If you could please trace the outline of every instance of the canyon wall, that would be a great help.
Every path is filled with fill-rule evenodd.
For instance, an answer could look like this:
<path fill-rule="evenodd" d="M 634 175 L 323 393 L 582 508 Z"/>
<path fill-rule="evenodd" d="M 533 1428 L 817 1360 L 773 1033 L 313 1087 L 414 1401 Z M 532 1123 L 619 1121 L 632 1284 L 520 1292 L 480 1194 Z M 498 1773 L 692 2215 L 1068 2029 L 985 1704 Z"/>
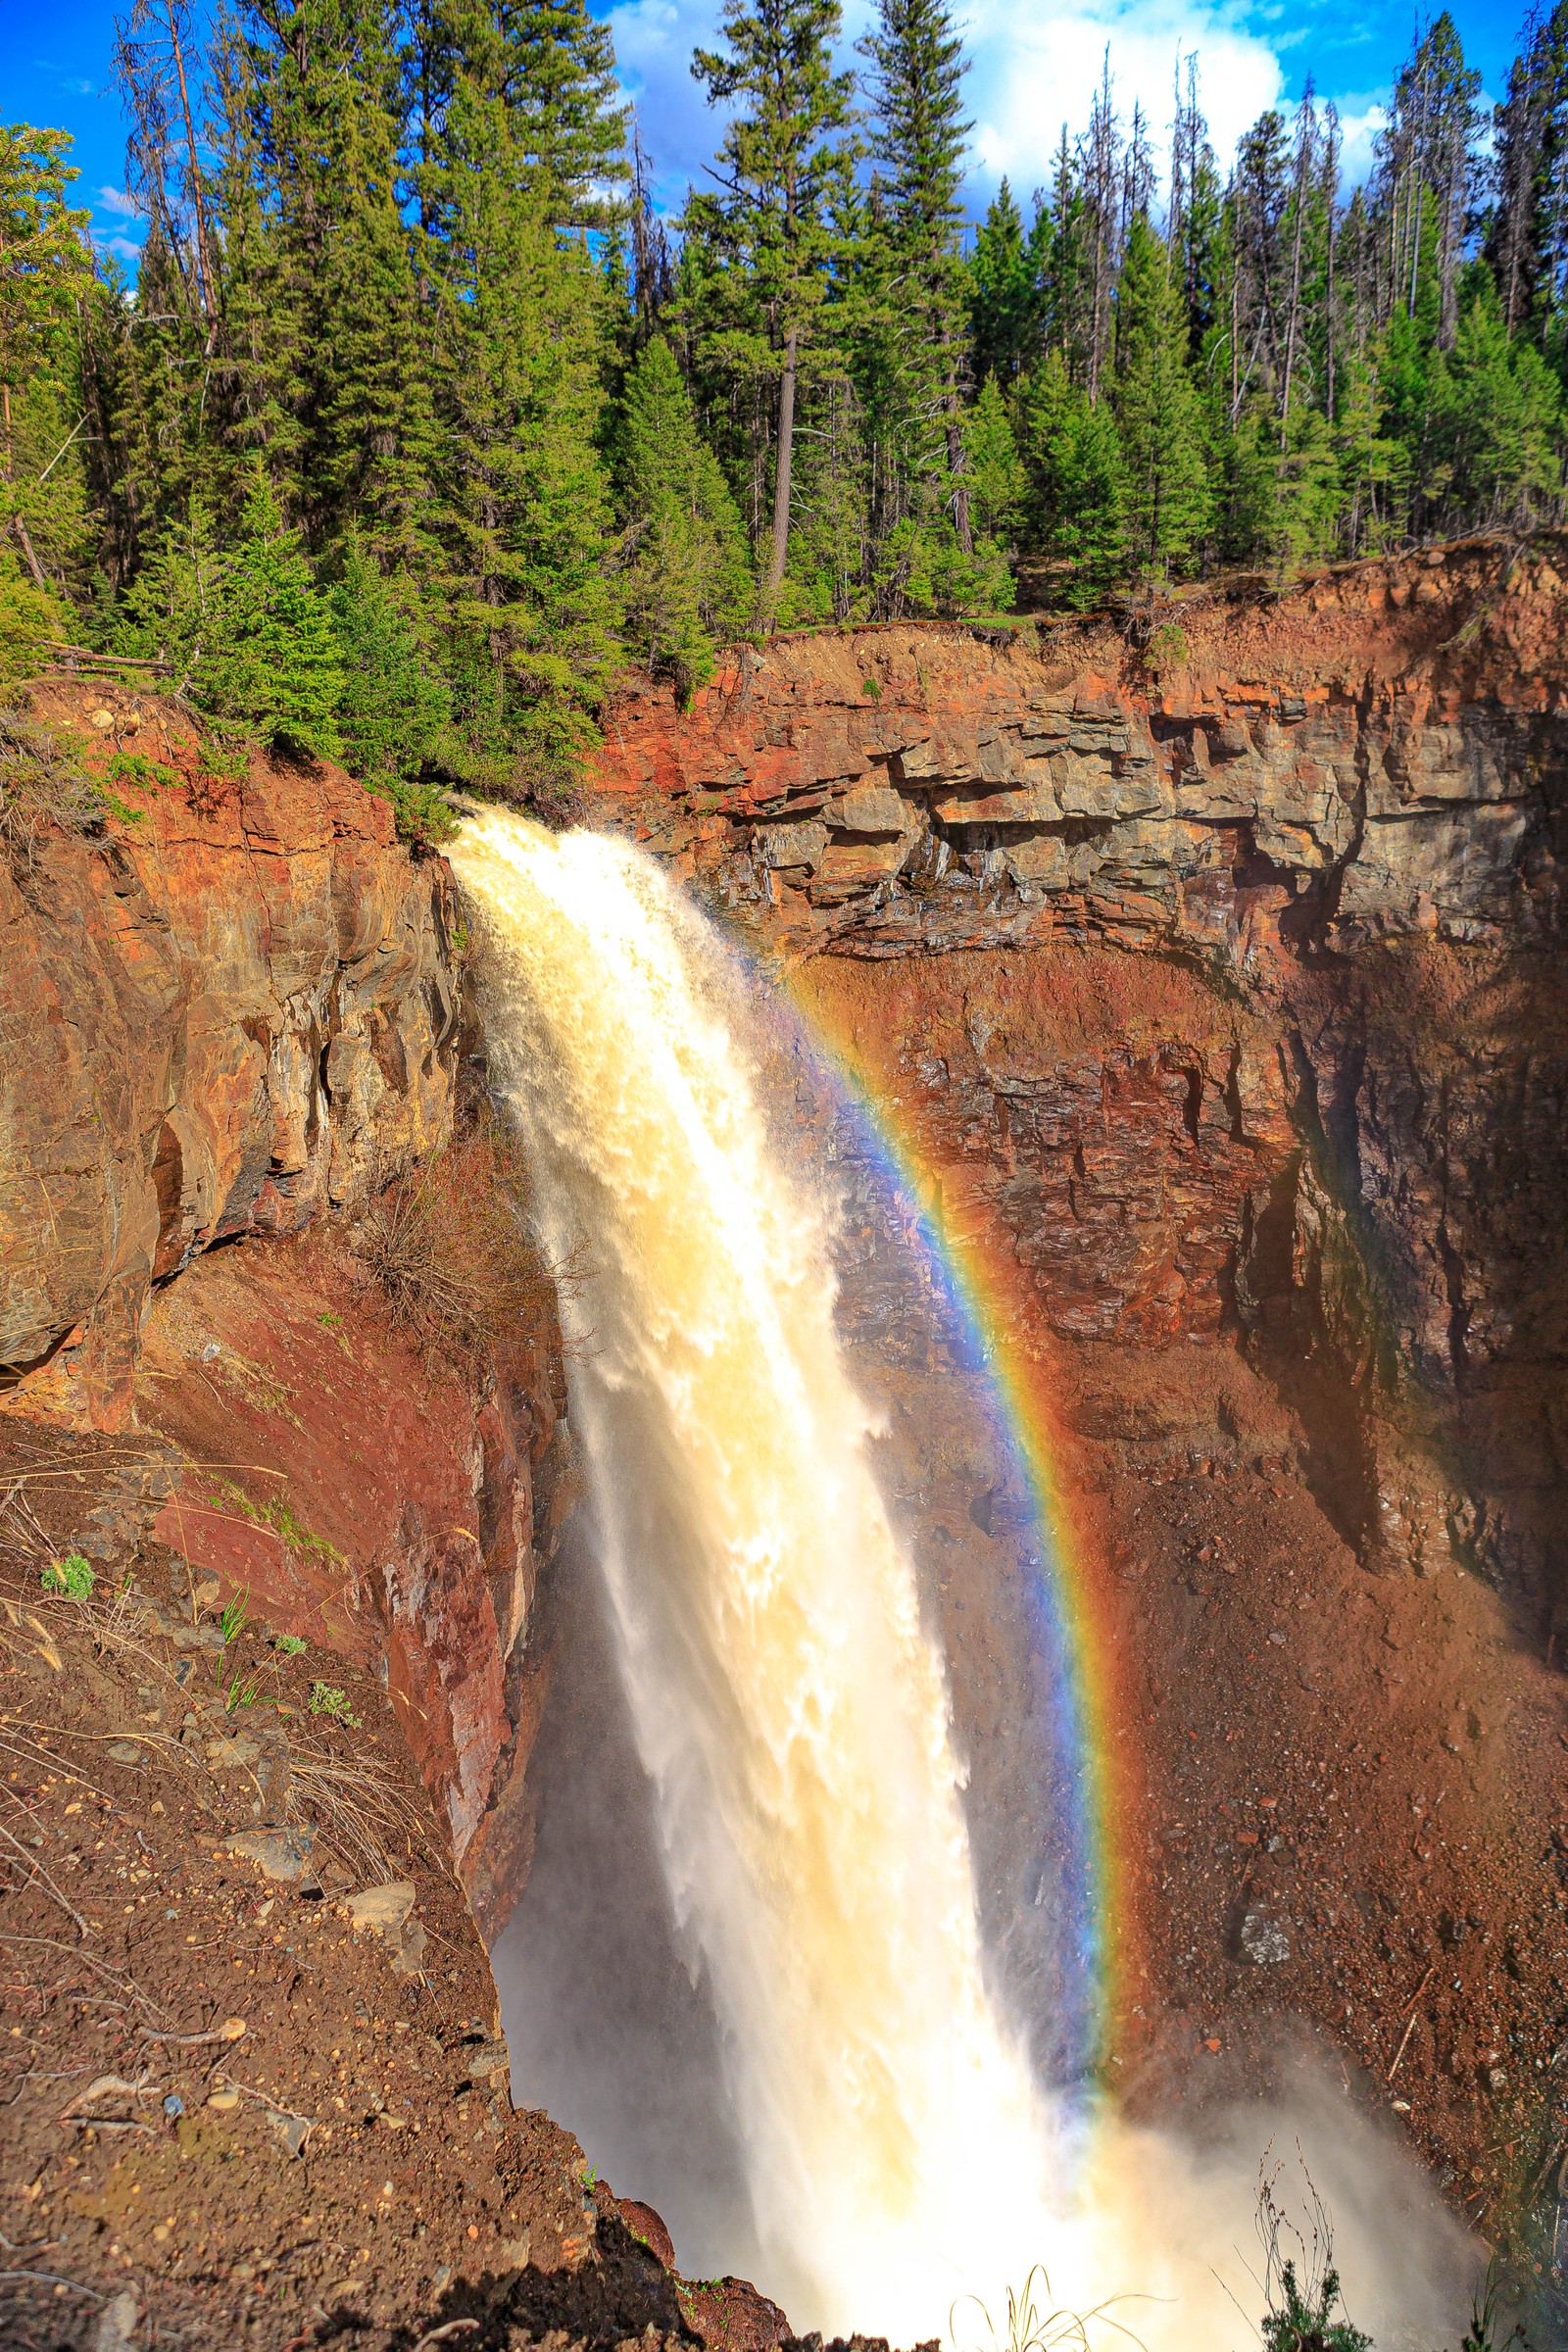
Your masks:
<path fill-rule="evenodd" d="M 295 768 L 254 754 L 236 770 L 170 705 L 106 687 L 36 688 L 23 723 L 54 731 L 103 796 L 98 822 L 60 823 L 13 803 L 0 861 L 0 1410 L 118 1436 L 121 1469 L 76 1540 L 90 1557 L 175 1559 L 171 1607 L 210 1578 L 271 1621 L 382 1680 L 427 1787 L 441 1806 L 481 1921 L 506 1907 L 525 1866 L 529 1828 L 520 1793 L 531 1720 L 526 1637 L 562 1403 L 548 1332 L 522 1332 L 463 1376 L 414 1344 L 355 1250 L 357 1221 L 382 1189 L 449 1144 L 463 1092 L 461 929 L 446 862 L 396 843 L 391 808 L 332 766 Z"/>
<path fill-rule="evenodd" d="M 1153 610 L 1008 629 L 885 627 L 798 637 L 740 652 L 688 711 L 652 684 L 623 699 L 608 731 L 598 802 L 796 977 L 874 1083 L 918 1125 L 950 1216 L 979 1215 L 1004 1230 L 1040 1315 L 1064 1338 L 1150 1344 L 1233 1333 L 1290 1381 L 1315 1438 L 1315 1475 L 1337 1520 L 1370 1564 L 1430 1574 L 1457 1557 L 1510 1590 L 1550 1644 L 1564 1507 L 1568 1041 L 1561 981 L 1561 874 L 1568 783 L 1567 550 L 1552 541 L 1524 552 L 1487 543 L 1324 575 L 1288 592 L 1198 593 Z"/>
<path fill-rule="evenodd" d="M 1288 1395 L 1322 1505 L 1367 1565 L 1429 1575 L 1459 1559 L 1506 1591 L 1550 1653 L 1563 1519 L 1567 1045 L 1559 973 L 1564 601 L 1554 545 L 1519 557 L 1486 546 L 1323 577 L 1283 596 L 1201 597 L 1121 621 L 823 632 L 743 650 L 689 710 L 643 681 L 610 714 L 596 813 L 643 840 L 792 984 L 880 1098 L 915 1127 L 941 1217 L 1005 1247 L 1029 1326 L 1073 1348 L 1236 1344 Z M 388 809 L 334 769 L 222 768 L 179 713 L 112 689 L 38 689 L 32 718 L 71 730 L 111 797 L 98 828 L 15 831 L 0 868 L 0 1359 L 6 1410 L 122 1433 L 125 1524 L 385 1680 L 488 1929 L 505 1920 L 532 1837 L 521 1781 L 540 1698 L 527 1638 L 537 1578 L 570 1495 L 554 1334 L 528 1331 L 471 1379 L 431 1364 L 364 1275 L 356 1225 L 376 1191 L 448 1142 L 463 1093 L 462 935 L 445 862 L 395 844 Z"/>

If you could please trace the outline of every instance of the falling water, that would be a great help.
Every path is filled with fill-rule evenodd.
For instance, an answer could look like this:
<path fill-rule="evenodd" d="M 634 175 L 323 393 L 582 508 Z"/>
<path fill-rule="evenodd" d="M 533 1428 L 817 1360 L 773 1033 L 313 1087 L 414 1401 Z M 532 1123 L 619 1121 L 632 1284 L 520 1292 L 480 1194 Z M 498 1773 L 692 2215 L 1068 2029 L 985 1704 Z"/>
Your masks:
<path fill-rule="evenodd" d="M 478 931 L 491 1077 L 525 1138 L 543 1239 L 555 1259 L 587 1269 L 562 1297 L 574 1426 L 585 1458 L 616 1647 L 679 1934 L 710 1981 L 760 2252 L 760 2278 L 803 2327 L 874 2329 L 903 2342 L 946 2332 L 956 2297 L 977 2291 L 1004 2324 L 1004 2292 L 1044 2260 L 1056 2300 L 1084 2305 L 1118 2289 L 1172 2292 L 1179 2261 L 1152 2248 L 1143 2204 L 1170 2169 L 1139 2149 L 1137 2213 L 1125 2176 L 1105 2194 L 1106 2136 L 1081 2164 L 1070 2125 L 1036 2094 L 1024 2057 L 988 1997 L 943 1666 L 921 1625 L 912 1574 L 868 1466 L 869 1414 L 848 1380 L 836 1337 L 828 1226 L 820 1202 L 788 1176 L 770 1143 L 747 1054 L 730 1026 L 735 974 L 711 935 L 653 864 L 623 843 L 584 833 L 555 836 L 497 811 L 466 822 L 452 858 Z M 1146 2343 L 1161 2338 L 1160 2305 L 1143 2305 L 1136 2324 Z"/>

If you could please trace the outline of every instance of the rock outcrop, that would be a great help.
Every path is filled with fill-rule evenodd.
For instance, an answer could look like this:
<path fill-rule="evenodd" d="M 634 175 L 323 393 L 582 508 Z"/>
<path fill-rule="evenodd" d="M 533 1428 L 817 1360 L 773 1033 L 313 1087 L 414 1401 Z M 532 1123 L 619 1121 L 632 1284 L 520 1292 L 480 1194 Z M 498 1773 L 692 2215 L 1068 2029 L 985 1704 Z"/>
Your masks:
<path fill-rule="evenodd" d="M 946 1200 L 1001 1227 L 1049 1325 L 1067 1337 L 1149 1342 L 1232 1331 L 1338 1404 L 1315 1416 L 1338 1513 L 1368 1560 L 1428 1573 L 1460 1556 L 1526 1597 L 1544 1640 L 1555 1638 L 1551 1574 L 1568 1505 L 1557 1402 L 1568 1334 L 1568 1266 L 1559 1205 L 1568 1188 L 1561 884 L 1568 799 L 1568 561 L 1554 540 L 1523 552 L 1486 543 L 1328 574 L 1287 593 L 1198 594 L 1155 612 L 1004 630 L 880 628 L 793 637 L 742 653 L 687 713 L 651 685 L 625 698 L 608 733 L 599 804 L 775 956 L 857 1047 L 865 1073 L 915 1121 Z"/>
<path fill-rule="evenodd" d="M 482 1927 L 498 1929 L 524 1876 L 531 1830 L 522 1782 L 536 1710 L 526 1642 L 541 1531 L 547 1534 L 559 1399 L 547 1334 L 523 1332 L 467 1379 L 420 1356 L 347 1242 L 355 1217 L 390 1182 L 450 1141 L 459 1090 L 462 982 L 455 899 L 446 863 L 396 843 L 390 807 L 330 766 L 292 768 L 253 755 L 242 773 L 219 772 L 194 728 L 167 705 L 95 687 L 36 691 L 30 718 L 76 742 L 105 798 L 103 821 L 88 832 L 43 821 L 10 836 L 0 874 L 0 1402 L 15 1416 L 120 1434 L 125 1465 L 82 1544 L 98 1559 L 172 1550 L 192 1576 L 382 1682 L 436 1804 Z"/>
<path fill-rule="evenodd" d="M 1348 953 L 1376 940 L 1430 934 L 1475 943 L 1544 940 L 1556 923 L 1568 710 L 1560 627 L 1568 603 L 1554 564 L 1485 547 L 1342 574 L 1277 599 L 1194 599 L 1174 607 L 1144 647 L 1099 620 L 1018 630 L 891 627 L 793 637 L 740 656 L 683 715 L 666 690 L 640 690 L 617 708 L 599 773 L 608 804 L 628 806 L 649 843 L 794 954 L 828 951 L 870 956 L 1096 937 L 1134 947 L 1161 942 L 1242 973 L 1283 940 Z"/>
<path fill-rule="evenodd" d="M 248 1233 L 295 1232 L 326 1205 L 349 1207 L 451 1131 L 459 1021 L 450 879 L 441 860 L 412 858 L 394 839 L 391 808 L 331 767 L 293 770 L 253 756 L 242 774 L 216 773 L 193 727 L 166 705 L 104 689 L 37 690 L 35 718 L 75 735 L 111 799 L 98 838 L 47 827 L 0 860 L 0 1382 L 11 1385 L 54 1359 L 51 1394 L 98 1427 L 114 1427 L 128 1411 L 138 1333 L 151 1292 L 207 1248 Z"/>

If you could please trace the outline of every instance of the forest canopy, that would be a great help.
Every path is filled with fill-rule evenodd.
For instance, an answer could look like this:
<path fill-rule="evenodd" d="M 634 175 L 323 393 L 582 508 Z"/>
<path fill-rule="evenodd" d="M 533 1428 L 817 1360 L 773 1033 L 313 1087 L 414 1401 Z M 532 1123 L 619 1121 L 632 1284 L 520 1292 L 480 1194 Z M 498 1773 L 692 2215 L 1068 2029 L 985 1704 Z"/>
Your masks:
<path fill-rule="evenodd" d="M 92 247 L 61 130 L 0 125 L 0 680 L 24 678 L 83 648 L 302 758 L 332 755 L 394 802 L 405 834 L 438 836 L 453 782 L 545 804 L 570 794 L 617 674 L 633 662 L 698 689 L 727 639 L 778 625 L 1079 606 L 1242 569 L 1283 581 L 1303 566 L 1472 532 L 1515 532 L 1561 519 L 1568 371 L 1568 0 L 1526 20 L 1502 103 L 1489 110 L 1446 13 L 1416 33 L 1364 184 L 1348 187 L 1333 105 L 1265 113 L 1222 160 L 1202 118 L 1200 58 L 1178 59 L 1163 171 L 1142 111 L 1123 115 L 1107 66 L 1081 138 L 1062 137 L 1025 207 L 1005 181 L 977 224 L 965 212 L 965 54 L 946 0 L 887 0 L 847 70 L 837 0 L 724 0 L 716 46 L 691 62 L 716 112 L 713 167 L 673 220 L 657 215 L 605 25 L 576 0 L 232 0 L 204 38 L 185 0 L 135 0 L 115 60 L 145 243 L 134 287 Z"/>

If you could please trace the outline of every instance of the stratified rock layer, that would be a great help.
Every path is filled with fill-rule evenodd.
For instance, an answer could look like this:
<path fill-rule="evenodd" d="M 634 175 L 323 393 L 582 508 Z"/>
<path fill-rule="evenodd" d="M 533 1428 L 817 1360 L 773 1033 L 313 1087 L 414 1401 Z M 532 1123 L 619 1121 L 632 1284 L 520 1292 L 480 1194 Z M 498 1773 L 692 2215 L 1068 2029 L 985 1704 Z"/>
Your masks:
<path fill-rule="evenodd" d="M 607 733 L 600 801 L 715 906 L 791 964 L 874 1080 L 915 1119 L 945 1196 L 1003 1231 L 1047 1323 L 1063 1337 L 1156 1343 L 1231 1330 L 1339 1400 L 1321 1422 L 1338 1513 L 1369 1560 L 1426 1571 L 1462 1556 L 1530 1596 L 1551 1640 L 1550 1567 L 1565 1517 L 1558 1397 L 1568 1339 L 1568 1274 L 1560 1203 L 1568 1190 L 1568 1059 L 1560 957 L 1568 717 L 1563 550 L 1555 541 L 1523 555 L 1486 544 L 1328 575 L 1287 594 L 1194 597 L 1159 612 L 1005 630 L 894 627 L 793 638 L 743 653 L 687 713 L 652 685 L 625 699 Z M 825 958 L 861 974 L 825 980 Z"/>
<path fill-rule="evenodd" d="M 122 807 L 97 841 L 50 829 L 0 862 L 0 1379 L 10 1384 L 58 1353 L 56 1396 L 100 1426 L 115 1426 L 128 1410 L 138 1330 L 151 1289 L 214 1244 L 245 1234 L 294 1232 L 325 1205 L 351 1206 L 451 1131 L 459 997 L 448 950 L 451 883 L 441 860 L 414 858 L 394 841 L 391 808 L 331 767 L 291 770 L 255 758 L 237 779 L 211 773 L 193 728 L 163 706 L 74 688 L 38 698 L 37 718 L 74 727 Z"/>

